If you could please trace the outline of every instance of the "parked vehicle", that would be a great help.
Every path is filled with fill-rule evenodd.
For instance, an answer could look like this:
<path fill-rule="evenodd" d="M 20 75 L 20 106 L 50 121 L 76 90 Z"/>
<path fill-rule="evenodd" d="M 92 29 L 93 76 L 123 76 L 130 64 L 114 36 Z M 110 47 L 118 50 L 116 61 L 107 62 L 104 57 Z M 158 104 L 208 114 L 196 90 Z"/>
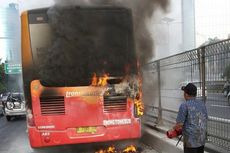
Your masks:
<path fill-rule="evenodd" d="M 230 85 L 229 81 L 226 81 L 225 85 L 224 83 L 223 92 L 224 96 L 227 97 L 229 93 L 230 89 Z"/>
<path fill-rule="evenodd" d="M 230 91 L 227 96 L 228 103 L 230 106 Z"/>
<path fill-rule="evenodd" d="M 10 93 L 1 93 L 0 96 L 0 116 L 4 115 L 4 102 L 6 102 L 7 98 L 9 94 Z"/>
<path fill-rule="evenodd" d="M 24 97 L 22 93 L 10 93 L 6 98 L 5 96 L 2 102 L 3 108 L 3 112 L 6 117 L 7 121 L 10 121 L 12 117 L 17 116 L 19 116 L 26 115 L 25 102 Z"/>

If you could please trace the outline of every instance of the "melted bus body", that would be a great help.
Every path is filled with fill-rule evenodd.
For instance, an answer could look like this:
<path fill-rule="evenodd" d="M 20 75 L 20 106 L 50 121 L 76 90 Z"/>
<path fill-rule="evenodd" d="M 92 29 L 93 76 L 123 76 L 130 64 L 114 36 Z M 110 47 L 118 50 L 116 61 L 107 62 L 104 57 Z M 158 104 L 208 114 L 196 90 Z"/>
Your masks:
<path fill-rule="evenodd" d="M 27 11 L 23 13 L 21 17 L 22 31 L 22 59 L 24 90 L 27 106 L 27 124 L 30 143 L 32 147 L 39 147 L 59 145 L 110 141 L 139 138 L 141 135 L 141 129 L 140 116 L 142 113 L 142 109 L 140 105 L 141 97 L 141 88 L 136 56 L 134 46 L 132 18 L 131 11 L 125 8 L 113 7 L 99 7 L 95 8 L 91 7 L 69 7 L 67 8 L 47 8 Z"/>

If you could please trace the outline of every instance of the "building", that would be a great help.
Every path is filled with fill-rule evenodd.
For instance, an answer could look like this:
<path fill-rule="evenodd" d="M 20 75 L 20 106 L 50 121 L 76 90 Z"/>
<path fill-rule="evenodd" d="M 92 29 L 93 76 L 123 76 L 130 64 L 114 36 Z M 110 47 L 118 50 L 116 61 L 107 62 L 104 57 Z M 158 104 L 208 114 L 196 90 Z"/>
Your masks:
<path fill-rule="evenodd" d="M 1 57 L 3 60 L 1 61 L 5 63 L 5 71 L 7 79 L 7 90 L 11 92 L 18 92 L 22 91 L 22 85 L 21 68 L 20 70 L 21 62 L 21 57 L 20 50 L 21 52 L 20 37 L 20 18 L 18 6 L 16 3 L 10 3 L 7 7 L 1 8 L 0 9 L 0 39 Z M 15 65 L 19 67 L 16 71 L 12 69 L 11 65 L 12 67 L 13 65 L 15 69 Z"/>
<path fill-rule="evenodd" d="M 1 52 L 3 60 L 4 61 L 6 60 L 7 62 L 16 64 L 21 63 L 20 58 L 20 18 L 19 14 L 18 5 L 14 3 L 10 3 L 8 7 L 4 8 L 0 8 L 0 44 Z"/>
<path fill-rule="evenodd" d="M 182 10 L 182 27 L 182 32 L 183 48 L 182 46 L 183 51 L 194 49 L 196 46 L 196 34 L 195 29 L 196 31 L 195 24 L 195 4 L 194 6 L 195 1 L 193 0 L 181 0 Z"/>

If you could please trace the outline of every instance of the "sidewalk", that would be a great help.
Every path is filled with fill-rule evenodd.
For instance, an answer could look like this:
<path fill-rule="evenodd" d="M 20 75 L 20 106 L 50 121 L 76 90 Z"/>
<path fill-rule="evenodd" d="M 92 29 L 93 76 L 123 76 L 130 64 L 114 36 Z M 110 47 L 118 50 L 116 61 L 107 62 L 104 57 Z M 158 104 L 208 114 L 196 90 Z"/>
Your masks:
<path fill-rule="evenodd" d="M 165 134 L 167 130 L 166 128 L 162 126 L 163 127 L 145 126 L 147 125 L 143 126 L 143 132 L 142 141 L 146 144 L 153 147 L 155 150 L 161 153 L 183 153 L 183 142 L 180 141 L 176 147 L 176 145 L 178 141 L 178 139 L 169 139 Z M 210 146 L 210 144 L 206 144 L 209 146 L 208 148 L 208 152 L 206 150 L 205 153 L 219 153 L 214 150 Z"/>
<path fill-rule="evenodd" d="M 177 141 L 172 139 L 168 139 L 166 135 L 160 131 L 154 130 L 156 129 L 151 128 L 148 126 L 143 126 L 143 130 L 142 141 L 146 144 L 152 147 L 157 151 L 161 153 L 183 153 L 183 148 L 182 150 L 183 144 L 180 142 L 177 147 L 176 146 Z"/>

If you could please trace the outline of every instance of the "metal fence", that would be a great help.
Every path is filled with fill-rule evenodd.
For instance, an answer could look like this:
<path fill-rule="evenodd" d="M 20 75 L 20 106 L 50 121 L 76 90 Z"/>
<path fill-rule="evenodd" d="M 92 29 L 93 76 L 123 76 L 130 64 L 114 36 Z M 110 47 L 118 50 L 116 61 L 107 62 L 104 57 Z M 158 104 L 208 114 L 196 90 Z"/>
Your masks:
<path fill-rule="evenodd" d="M 181 90 L 181 86 L 185 85 L 189 82 L 193 82 L 197 86 L 198 92 L 197 98 L 201 98 L 205 101 L 209 117 L 208 122 L 207 141 L 224 149 L 230 151 L 230 102 L 228 102 L 228 97 L 224 96 L 223 91 L 223 86 L 227 80 L 223 76 L 224 72 L 230 64 L 230 39 L 205 46 L 179 54 L 162 59 L 149 63 L 143 67 L 143 92 L 146 112 L 144 118 L 144 122 L 147 124 L 162 125 L 166 127 L 171 127 L 175 122 L 179 106 L 184 101 L 183 97 L 183 93 Z M 230 71 L 230 66 L 229 67 L 229 73 Z"/>

